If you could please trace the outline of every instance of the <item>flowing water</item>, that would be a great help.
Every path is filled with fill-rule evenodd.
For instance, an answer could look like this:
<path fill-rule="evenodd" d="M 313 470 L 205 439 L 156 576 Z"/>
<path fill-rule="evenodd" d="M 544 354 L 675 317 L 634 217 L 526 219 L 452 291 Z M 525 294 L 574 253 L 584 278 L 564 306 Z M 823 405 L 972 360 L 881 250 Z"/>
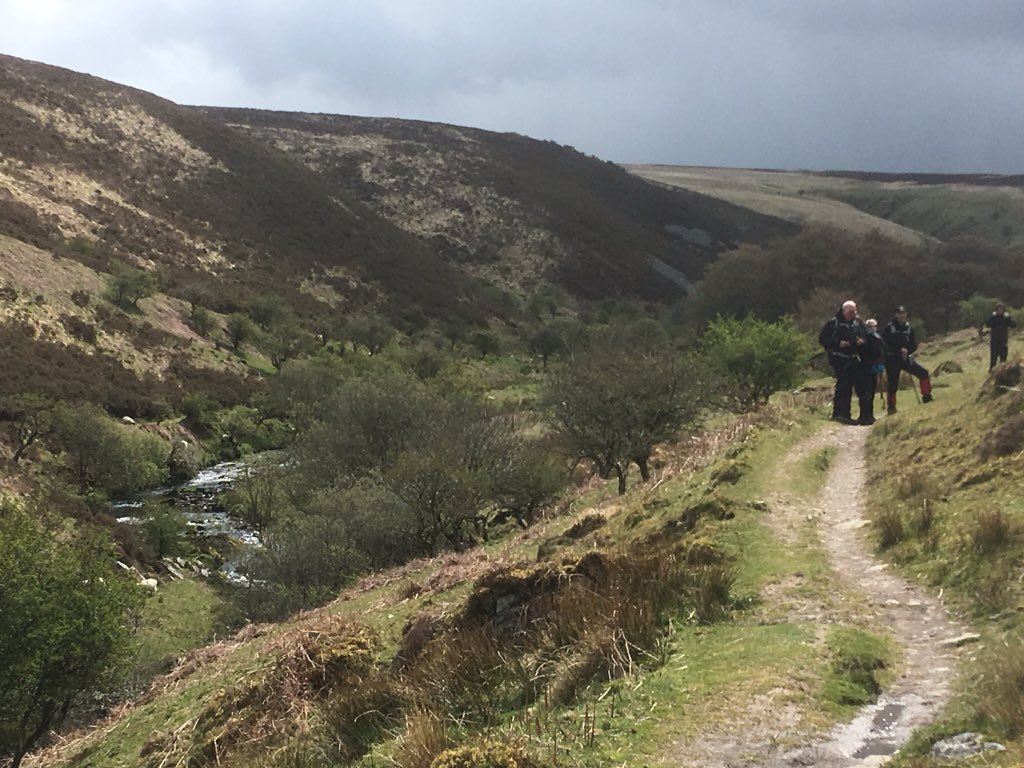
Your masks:
<path fill-rule="evenodd" d="M 176 486 L 154 489 L 135 499 L 117 501 L 112 504 L 112 510 L 120 523 L 141 524 L 146 521 L 139 514 L 147 501 L 168 504 L 182 514 L 191 535 L 198 537 L 221 537 L 229 543 L 232 554 L 220 567 L 220 571 L 229 581 L 244 585 L 249 581 L 237 568 L 249 552 L 262 545 L 258 533 L 245 525 L 243 521 L 232 515 L 223 506 L 220 495 L 231 488 L 248 471 L 257 471 L 260 463 L 267 460 L 266 455 L 245 461 L 225 461 L 202 470 L 190 481 Z"/>

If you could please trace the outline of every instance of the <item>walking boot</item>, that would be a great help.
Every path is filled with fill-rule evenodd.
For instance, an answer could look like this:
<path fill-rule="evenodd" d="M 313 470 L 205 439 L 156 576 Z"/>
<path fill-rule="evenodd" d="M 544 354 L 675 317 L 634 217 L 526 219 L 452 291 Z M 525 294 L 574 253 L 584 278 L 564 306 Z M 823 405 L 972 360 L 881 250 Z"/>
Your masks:
<path fill-rule="evenodd" d="M 933 401 L 933 397 L 931 391 L 931 383 L 929 377 L 925 377 L 920 380 L 920 386 L 922 403 L 929 403 Z"/>
<path fill-rule="evenodd" d="M 887 415 L 893 415 L 897 412 L 896 405 L 896 394 L 891 392 L 888 396 L 888 400 Z"/>

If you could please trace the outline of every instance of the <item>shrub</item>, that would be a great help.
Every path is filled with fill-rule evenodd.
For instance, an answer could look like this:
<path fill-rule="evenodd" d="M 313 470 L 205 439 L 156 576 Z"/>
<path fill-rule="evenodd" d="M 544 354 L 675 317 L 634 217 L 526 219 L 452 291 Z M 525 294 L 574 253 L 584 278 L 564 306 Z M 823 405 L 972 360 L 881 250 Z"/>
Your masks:
<path fill-rule="evenodd" d="M 938 499 L 941 495 L 937 482 L 930 476 L 918 469 L 912 469 L 898 476 L 897 492 L 900 499 L 907 501 L 925 499 Z"/>
<path fill-rule="evenodd" d="M 73 338 L 88 344 L 95 344 L 97 340 L 97 330 L 95 326 L 87 322 L 76 316 L 64 314 L 60 316 L 59 320 L 64 327 Z"/>
<path fill-rule="evenodd" d="M 169 448 L 163 439 L 152 434 L 116 423 L 99 411 L 88 406 L 64 407 L 56 417 L 55 431 L 65 452 L 67 465 L 83 491 L 95 490 L 113 498 L 126 496 L 143 489 L 157 486 L 166 479 Z"/>
<path fill-rule="evenodd" d="M 94 692 L 103 682 L 103 675 L 117 660 L 126 657 L 130 626 L 129 616 L 142 600 L 134 585 L 111 571 L 113 553 L 109 544 L 96 538 L 84 539 L 66 530 L 58 534 L 40 525 L 44 510 L 25 510 L 7 501 L 0 503 L 0 592 L 0 648 L 4 662 L 0 666 L 0 757 L 12 758 L 14 766 L 37 741 L 62 720 L 82 694 Z"/>
<path fill-rule="evenodd" d="M 175 509 L 161 504 L 152 504 L 145 505 L 143 515 L 147 518 L 141 527 L 146 544 L 151 547 L 156 557 L 176 556 L 186 554 L 190 548 L 186 540 L 187 525 L 183 515 Z"/>
<path fill-rule="evenodd" d="M 905 540 L 906 534 L 901 513 L 897 510 L 892 508 L 886 508 L 878 512 L 874 518 L 873 523 L 878 535 L 879 547 L 884 550 L 892 547 Z"/>
<path fill-rule="evenodd" d="M 700 340 L 700 359 L 707 370 L 716 374 L 715 378 L 723 383 L 720 397 L 727 404 L 739 410 L 748 410 L 766 402 L 773 392 L 793 388 L 803 380 L 805 361 L 809 355 L 809 346 L 805 336 L 797 332 L 788 318 L 771 323 L 748 316 L 741 320 L 720 317 L 711 323 Z"/>
<path fill-rule="evenodd" d="M 982 554 L 989 554 L 1009 544 L 1011 540 L 1012 529 L 1010 521 L 999 508 L 980 512 L 977 516 L 972 533 L 972 544 L 974 549 Z"/>
<path fill-rule="evenodd" d="M 431 764 L 430 768 L 534 768 L 538 765 L 528 753 L 524 745 L 516 741 L 510 741 L 506 735 L 499 739 L 482 741 L 473 745 L 464 745 L 441 753 Z"/>

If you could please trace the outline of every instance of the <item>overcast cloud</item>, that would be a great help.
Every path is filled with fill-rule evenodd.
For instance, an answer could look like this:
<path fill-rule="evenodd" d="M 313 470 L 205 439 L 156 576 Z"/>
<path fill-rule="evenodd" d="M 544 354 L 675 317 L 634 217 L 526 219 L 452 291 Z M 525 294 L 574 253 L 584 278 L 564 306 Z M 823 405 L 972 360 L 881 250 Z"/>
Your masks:
<path fill-rule="evenodd" d="M 149 91 L 181 103 L 399 117 L 454 123 L 551 139 L 613 161 L 782 168 L 1024 173 L 1024 2 L 1015 0 L 411 0 L 0 0 L 0 52 L 86 72 Z"/>

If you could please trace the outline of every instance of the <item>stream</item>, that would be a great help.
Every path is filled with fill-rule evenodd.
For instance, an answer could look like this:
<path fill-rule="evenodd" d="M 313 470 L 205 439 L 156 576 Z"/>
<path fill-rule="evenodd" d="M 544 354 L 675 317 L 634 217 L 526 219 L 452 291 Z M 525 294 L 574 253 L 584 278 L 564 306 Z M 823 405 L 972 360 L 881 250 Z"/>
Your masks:
<path fill-rule="evenodd" d="M 233 516 L 222 506 L 219 495 L 232 487 L 245 472 L 258 465 L 260 459 L 243 461 L 225 461 L 202 470 L 188 482 L 174 486 L 154 489 L 132 499 L 116 501 L 111 504 L 111 510 L 119 523 L 140 525 L 147 521 L 137 514 L 148 500 L 164 503 L 181 512 L 191 536 L 203 538 L 222 537 L 230 544 L 231 553 L 220 567 L 220 572 L 228 581 L 240 585 L 248 585 L 248 578 L 238 571 L 238 567 L 252 549 L 262 546 L 258 533 L 247 527 L 244 522 Z"/>

